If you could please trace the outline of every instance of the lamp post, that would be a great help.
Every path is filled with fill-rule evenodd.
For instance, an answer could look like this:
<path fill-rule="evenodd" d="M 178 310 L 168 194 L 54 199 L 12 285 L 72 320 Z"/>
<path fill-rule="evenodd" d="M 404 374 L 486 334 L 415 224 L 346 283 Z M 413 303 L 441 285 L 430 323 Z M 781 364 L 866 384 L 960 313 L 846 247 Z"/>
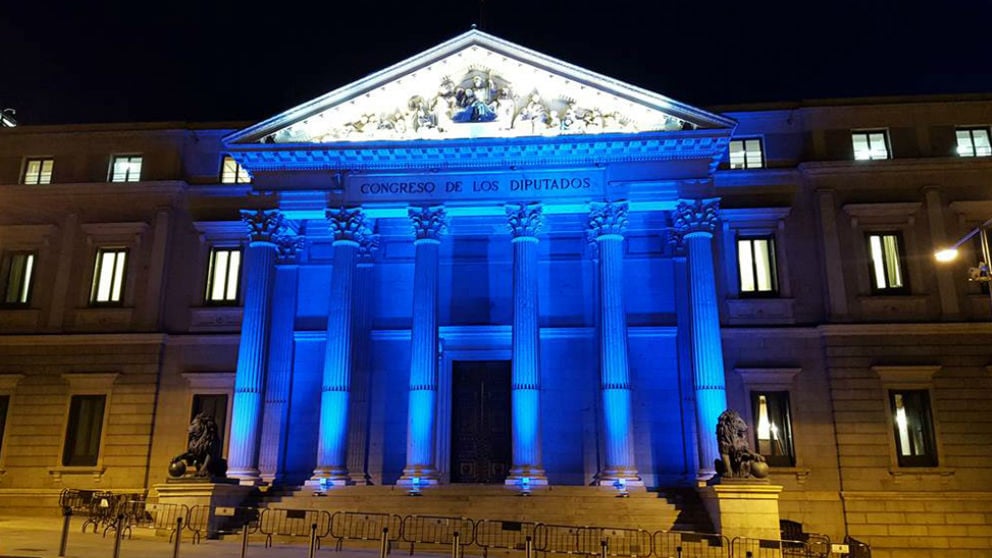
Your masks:
<path fill-rule="evenodd" d="M 990 254 L 989 230 L 992 226 L 992 217 L 970 231 L 950 247 L 937 251 L 934 256 L 938 262 L 949 262 L 955 260 L 958 254 L 958 248 L 965 242 L 978 235 L 980 244 L 981 256 L 978 266 L 969 268 L 969 280 L 988 284 L 992 279 L 990 275 L 990 265 L 992 261 Z M 992 309 L 992 284 L 989 285 L 990 307 Z"/>

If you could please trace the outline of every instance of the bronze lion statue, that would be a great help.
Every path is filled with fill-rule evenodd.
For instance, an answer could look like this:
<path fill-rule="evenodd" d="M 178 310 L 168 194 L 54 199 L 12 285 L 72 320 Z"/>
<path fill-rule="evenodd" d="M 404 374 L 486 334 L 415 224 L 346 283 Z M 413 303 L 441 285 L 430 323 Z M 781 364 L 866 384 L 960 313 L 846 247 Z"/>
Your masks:
<path fill-rule="evenodd" d="M 187 467 L 195 470 L 192 474 L 198 477 L 226 477 L 227 461 L 222 457 L 217 425 L 213 418 L 205 413 L 199 413 L 192 420 L 188 429 L 188 446 L 185 452 L 174 457 L 170 463 L 169 472 L 174 476 L 189 475 Z M 177 466 L 180 462 L 186 466 Z"/>
<path fill-rule="evenodd" d="M 752 476 L 763 478 L 767 473 L 767 469 L 763 467 L 755 467 L 756 471 L 752 471 L 752 463 L 765 463 L 764 457 L 751 451 L 747 439 L 748 426 L 739 414 L 735 411 L 728 409 L 719 416 L 716 431 L 720 458 L 715 461 L 716 473 L 723 477 L 736 478 L 748 478 Z"/>

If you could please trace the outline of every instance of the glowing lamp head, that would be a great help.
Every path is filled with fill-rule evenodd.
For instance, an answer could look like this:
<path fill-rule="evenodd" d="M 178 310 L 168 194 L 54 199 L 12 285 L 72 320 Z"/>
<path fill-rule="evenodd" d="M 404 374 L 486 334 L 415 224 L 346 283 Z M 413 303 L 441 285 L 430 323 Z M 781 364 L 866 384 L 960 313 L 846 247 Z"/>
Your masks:
<path fill-rule="evenodd" d="M 958 250 L 955 248 L 949 248 L 940 250 L 935 253 L 935 257 L 938 262 L 948 262 L 952 261 L 956 258 L 958 254 Z"/>

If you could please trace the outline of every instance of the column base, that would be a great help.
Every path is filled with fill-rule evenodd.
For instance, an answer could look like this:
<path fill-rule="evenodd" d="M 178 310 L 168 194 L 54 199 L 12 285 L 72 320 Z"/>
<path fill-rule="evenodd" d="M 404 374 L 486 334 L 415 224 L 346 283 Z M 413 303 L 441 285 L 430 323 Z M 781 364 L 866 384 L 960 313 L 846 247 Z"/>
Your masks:
<path fill-rule="evenodd" d="M 420 486 L 431 485 L 435 485 L 439 483 L 437 471 L 434 467 L 426 466 L 415 466 L 407 466 L 403 471 L 403 475 L 398 479 L 396 484 L 402 486 L 410 486 L 414 484 L 419 484 Z"/>
<path fill-rule="evenodd" d="M 510 486 L 521 486 L 524 482 L 524 478 L 529 486 L 548 486 L 548 481 L 546 472 L 543 468 L 536 466 L 519 466 L 511 469 L 508 476 L 505 481 L 505 485 Z"/>
<path fill-rule="evenodd" d="M 261 475 L 258 469 L 229 469 L 227 472 L 227 478 L 237 480 L 240 485 L 245 486 L 261 486 L 267 484 Z"/>

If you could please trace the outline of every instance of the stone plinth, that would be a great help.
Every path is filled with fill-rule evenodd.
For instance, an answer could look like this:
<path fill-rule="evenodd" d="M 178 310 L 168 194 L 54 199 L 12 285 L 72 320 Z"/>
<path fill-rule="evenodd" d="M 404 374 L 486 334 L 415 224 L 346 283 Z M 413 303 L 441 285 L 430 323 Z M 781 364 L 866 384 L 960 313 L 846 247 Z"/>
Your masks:
<path fill-rule="evenodd" d="M 745 537 L 755 539 L 780 539 L 779 495 L 783 486 L 770 484 L 765 480 L 724 480 L 699 488 L 700 495 L 712 520 L 716 531 L 732 540 L 736 537 Z"/>
<path fill-rule="evenodd" d="M 154 488 L 158 495 L 157 503 L 183 505 L 192 510 L 196 505 L 208 509 L 205 531 L 206 538 L 217 538 L 219 530 L 223 521 L 230 518 L 216 516 L 216 507 L 234 507 L 245 504 L 258 488 L 237 484 L 236 481 L 230 483 L 214 482 L 195 482 L 172 481 L 162 484 L 155 484 Z"/>

